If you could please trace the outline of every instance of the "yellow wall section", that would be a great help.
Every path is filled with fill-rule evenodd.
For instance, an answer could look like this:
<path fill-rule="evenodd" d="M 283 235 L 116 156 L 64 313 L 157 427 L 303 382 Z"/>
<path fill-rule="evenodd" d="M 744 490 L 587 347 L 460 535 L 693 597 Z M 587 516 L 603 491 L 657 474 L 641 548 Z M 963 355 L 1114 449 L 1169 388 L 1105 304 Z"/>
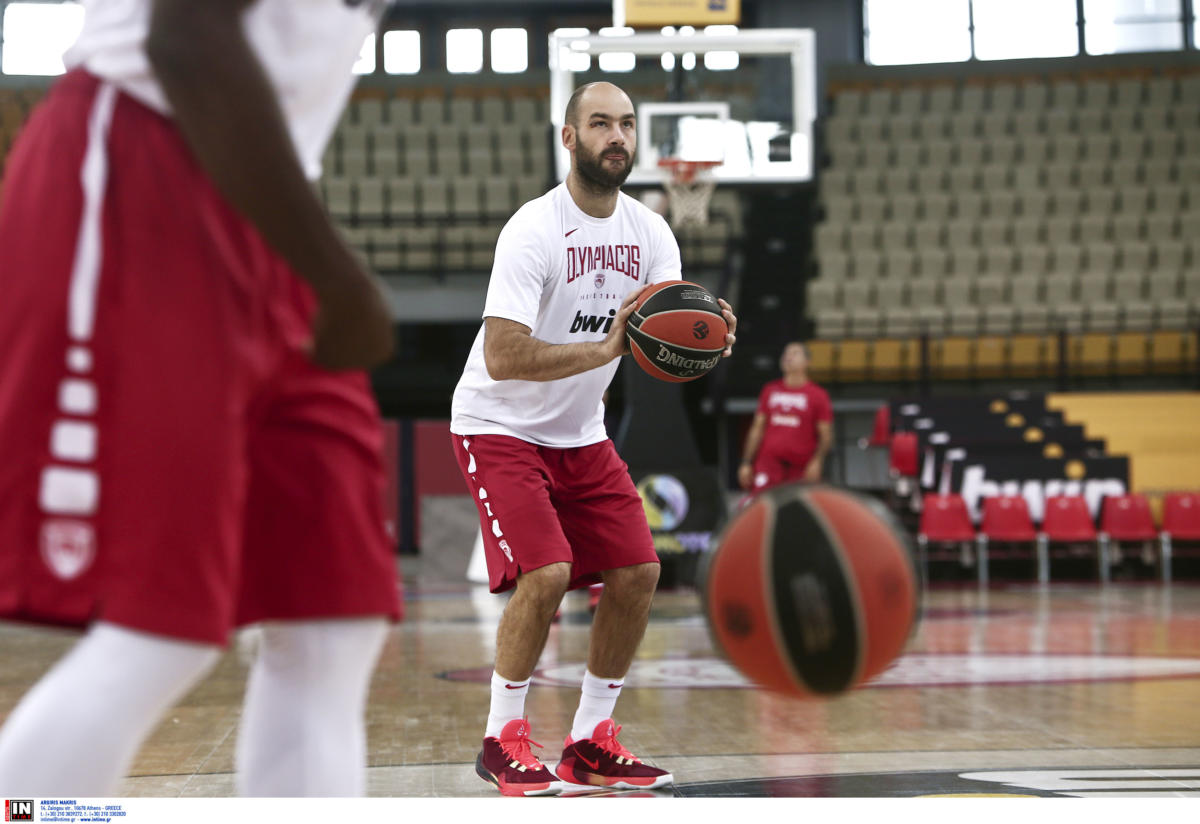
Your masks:
<path fill-rule="evenodd" d="M 1151 498 L 1157 516 L 1162 493 L 1175 490 L 1200 490 L 1200 392 L 1181 393 L 1084 393 L 1052 394 L 1047 396 L 1048 408 L 1062 411 L 1068 423 L 1084 424 L 1087 437 L 1106 439 L 1108 453 L 1129 455 L 1132 491 L 1144 493 Z"/>

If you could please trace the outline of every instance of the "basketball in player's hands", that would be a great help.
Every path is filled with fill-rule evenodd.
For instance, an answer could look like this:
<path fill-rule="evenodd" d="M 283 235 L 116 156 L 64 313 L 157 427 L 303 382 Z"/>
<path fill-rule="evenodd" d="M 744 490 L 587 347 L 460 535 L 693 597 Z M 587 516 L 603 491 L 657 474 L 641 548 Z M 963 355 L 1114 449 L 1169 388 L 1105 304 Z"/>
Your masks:
<path fill-rule="evenodd" d="M 900 655 L 916 627 L 920 600 L 920 580 L 907 534 L 879 502 L 829 486 L 794 483 L 762 492 L 729 523 L 708 559 L 701 586 L 706 616 L 715 642 L 731 663 L 753 682 L 772 691 L 800 698 L 831 696 L 853 688 L 879 675 Z"/>
<path fill-rule="evenodd" d="M 670 382 L 687 382 L 704 376 L 719 363 L 726 345 L 728 326 L 716 298 L 702 286 L 686 281 L 669 281 L 650 286 L 639 296 L 626 327 L 632 354 L 640 367 L 653 377 Z"/>

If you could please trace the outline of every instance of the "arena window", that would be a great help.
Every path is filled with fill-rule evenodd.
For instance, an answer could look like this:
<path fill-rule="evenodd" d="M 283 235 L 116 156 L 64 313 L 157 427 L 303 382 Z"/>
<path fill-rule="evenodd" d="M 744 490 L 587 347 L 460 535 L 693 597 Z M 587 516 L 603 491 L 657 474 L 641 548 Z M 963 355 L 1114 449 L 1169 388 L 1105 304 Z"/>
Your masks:
<path fill-rule="evenodd" d="M 84 14 L 82 6 L 76 2 L 64 3 L 10 3 L 5 6 L 3 17 L 3 54 L 0 67 L 5 75 L 58 75 L 64 73 L 63 54 L 75 40 L 81 28 Z"/>
<path fill-rule="evenodd" d="M 1089 54 L 1107 54 L 1123 52 L 1166 51 L 1183 49 L 1184 43 L 1183 9 L 1181 0 L 1085 0 L 1084 7 L 1086 47 Z"/>
<path fill-rule="evenodd" d="M 1075 0 L 972 0 L 975 57 L 982 60 L 1073 56 L 1079 53 L 1079 44 Z"/>
<path fill-rule="evenodd" d="M 523 28 L 496 28 L 490 33 L 491 51 L 491 63 L 492 71 L 498 73 L 520 73 L 527 70 L 529 64 L 528 31 Z"/>
<path fill-rule="evenodd" d="M 467 29 L 449 29 L 446 34 L 446 66 L 448 71 L 452 73 L 477 73 L 481 71 L 484 64 L 483 49 L 483 33 L 481 29 L 475 28 Z"/>
<path fill-rule="evenodd" d="M 389 74 L 418 74 L 421 69 L 421 36 L 419 31 L 413 30 L 390 30 L 383 35 L 383 56 L 385 72 Z"/>
<path fill-rule="evenodd" d="M 975 0 L 928 0 L 920 5 L 898 0 L 864 0 L 864 49 L 867 63 L 886 65 L 1046 57 L 1071 57 L 1080 53 L 1081 45 L 1088 54 L 1182 50 L 1196 47 L 1200 29 L 1191 4 L 1178 0 Z M 1190 38 L 1186 36 L 1189 25 L 1194 28 Z"/>
<path fill-rule="evenodd" d="M 918 4 L 902 0 L 867 0 L 865 4 L 865 50 L 867 62 L 878 65 L 953 62 L 965 61 L 972 57 L 969 8 L 968 0 L 931 0 Z"/>

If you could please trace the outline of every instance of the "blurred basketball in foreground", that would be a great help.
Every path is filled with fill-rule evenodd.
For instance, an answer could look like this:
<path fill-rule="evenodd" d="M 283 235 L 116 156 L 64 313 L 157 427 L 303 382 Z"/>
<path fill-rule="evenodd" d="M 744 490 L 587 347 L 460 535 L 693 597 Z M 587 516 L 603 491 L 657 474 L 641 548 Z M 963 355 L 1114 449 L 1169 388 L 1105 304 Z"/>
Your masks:
<path fill-rule="evenodd" d="M 716 644 L 746 677 L 767 689 L 797 697 L 828 696 L 851 689 L 881 673 L 899 656 L 916 625 L 920 600 L 920 582 L 908 539 L 881 504 L 862 496 L 828 486 L 790 484 L 763 492 L 733 518 L 709 559 L 702 589 L 706 614 Z"/>
<path fill-rule="evenodd" d="M 715 297 L 701 286 L 685 281 L 670 281 L 648 287 L 638 298 L 637 307 L 628 322 L 627 331 L 632 353 L 639 366 L 653 377 L 670 382 L 686 382 L 700 377 L 712 370 L 721 359 L 728 327 Z"/>

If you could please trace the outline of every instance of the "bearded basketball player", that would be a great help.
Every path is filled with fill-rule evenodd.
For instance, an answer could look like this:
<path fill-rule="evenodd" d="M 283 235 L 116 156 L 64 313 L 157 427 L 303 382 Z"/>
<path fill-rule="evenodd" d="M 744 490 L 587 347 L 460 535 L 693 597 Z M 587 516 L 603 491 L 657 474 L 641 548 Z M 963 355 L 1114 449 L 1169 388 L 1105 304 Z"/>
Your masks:
<path fill-rule="evenodd" d="M 613 711 L 647 622 L 660 568 L 639 495 L 604 429 L 602 396 L 627 348 L 625 329 L 637 296 L 648 285 L 681 278 L 679 246 L 662 217 L 619 190 L 634 165 L 637 120 L 630 97 L 611 83 L 594 83 L 577 89 L 568 103 L 561 138 L 573 161 L 565 182 L 519 209 L 500 234 L 483 316 L 484 321 L 453 397 L 451 429 L 456 457 L 479 511 L 492 592 L 514 590 L 500 621 L 488 719 L 476 772 L 506 795 L 551 795 L 577 785 L 648 789 L 671 783 L 672 775 L 637 758 L 619 742 Z M 600 581 L 605 585 L 594 615 L 581 700 L 553 772 L 534 753 L 524 709 L 530 680 L 564 592 Z M 724 355 L 730 355 L 737 321 L 728 303 L 720 302 L 730 330 Z"/>

